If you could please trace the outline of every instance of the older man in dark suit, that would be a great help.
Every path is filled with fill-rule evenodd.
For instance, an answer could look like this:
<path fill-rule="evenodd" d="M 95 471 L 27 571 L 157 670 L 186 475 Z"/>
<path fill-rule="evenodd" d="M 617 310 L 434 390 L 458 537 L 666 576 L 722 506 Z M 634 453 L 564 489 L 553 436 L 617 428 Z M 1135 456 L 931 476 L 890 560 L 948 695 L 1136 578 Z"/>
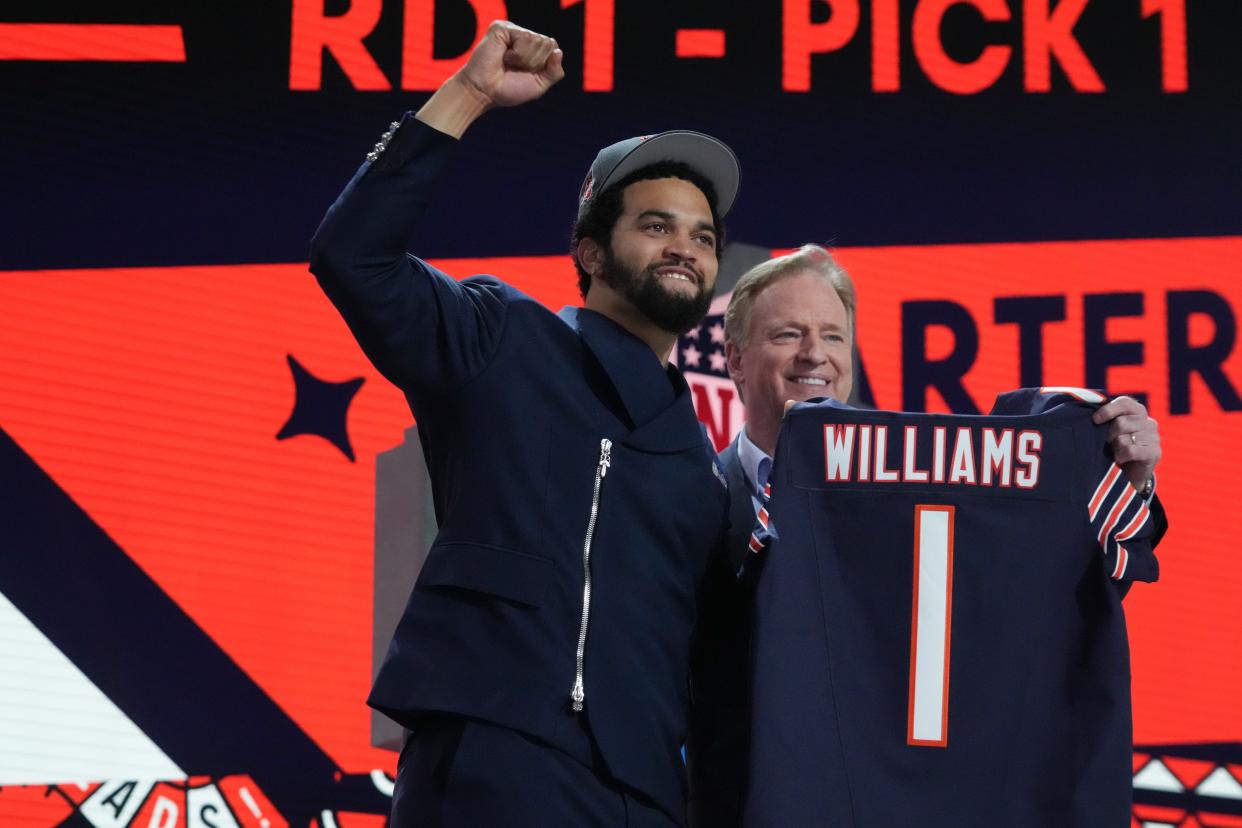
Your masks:
<path fill-rule="evenodd" d="M 734 289 L 725 316 L 726 363 L 745 408 L 746 426 L 719 456 L 731 493 L 729 547 L 730 566 L 742 575 L 729 605 L 723 600 L 710 603 L 711 623 L 721 633 L 713 641 L 713 652 L 701 673 L 711 677 L 710 704 L 700 705 L 691 742 L 692 822 L 698 826 L 737 825 L 744 791 L 749 713 L 747 706 L 750 602 L 749 583 L 755 572 L 745 572 L 752 527 L 767 483 L 783 414 L 788 404 L 823 396 L 847 403 L 853 388 L 856 293 L 849 275 L 824 248 L 809 244 L 792 253 L 760 263 L 741 277 Z M 1139 402 L 1121 396 L 1100 407 L 1094 415 L 1096 424 L 1107 424 L 1110 446 L 1132 485 L 1146 497 L 1154 495 L 1154 469 L 1161 455 L 1158 426 Z M 1151 505 L 1158 539 L 1168 524 L 1157 498 Z"/>
<path fill-rule="evenodd" d="M 440 528 L 368 701 L 412 730 L 398 763 L 393 826 L 544 825 L 548 826 L 681 825 L 685 819 L 685 776 L 681 754 L 689 697 L 689 671 L 700 589 L 726 523 L 726 492 L 681 374 L 667 363 L 677 336 L 697 323 L 708 307 L 716 277 L 721 225 L 738 189 L 738 163 L 727 146 L 701 133 L 671 132 L 619 142 L 600 151 L 581 190 L 573 250 L 585 305 L 555 314 L 493 276 L 456 281 L 404 251 L 406 239 L 458 137 L 486 109 L 534 100 L 562 76 L 560 51 L 552 39 L 497 21 L 461 69 L 418 111 L 393 124 L 327 214 L 312 243 L 311 268 L 378 369 L 403 390 L 419 423 Z"/>

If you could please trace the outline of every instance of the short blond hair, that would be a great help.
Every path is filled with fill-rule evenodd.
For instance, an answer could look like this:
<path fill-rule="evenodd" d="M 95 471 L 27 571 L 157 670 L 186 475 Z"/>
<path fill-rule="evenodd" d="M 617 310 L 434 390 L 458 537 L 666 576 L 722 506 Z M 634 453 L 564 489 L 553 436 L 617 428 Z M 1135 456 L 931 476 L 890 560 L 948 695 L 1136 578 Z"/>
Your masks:
<path fill-rule="evenodd" d="M 763 290 L 780 279 L 806 273 L 819 277 L 830 283 L 846 309 L 849 333 L 853 336 L 857 301 L 855 288 L 851 278 L 826 248 L 807 243 L 792 253 L 762 262 L 745 273 L 734 287 L 725 315 L 725 339 L 741 348 L 746 347 L 749 334 L 750 315 L 754 301 Z"/>

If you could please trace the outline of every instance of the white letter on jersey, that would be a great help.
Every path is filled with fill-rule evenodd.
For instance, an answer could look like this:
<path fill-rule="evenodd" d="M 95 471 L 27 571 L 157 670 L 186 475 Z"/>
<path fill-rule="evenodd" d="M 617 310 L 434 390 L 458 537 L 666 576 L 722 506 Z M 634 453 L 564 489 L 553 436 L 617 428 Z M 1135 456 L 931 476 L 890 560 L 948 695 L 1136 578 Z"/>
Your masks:
<path fill-rule="evenodd" d="M 1012 474 L 1013 429 L 1001 429 L 999 436 L 995 429 L 985 427 L 982 431 L 983 459 L 981 473 L 981 485 L 993 485 L 993 473 L 999 472 L 997 484 L 1003 487 L 1010 487 Z"/>
<path fill-rule="evenodd" d="M 945 483 L 945 463 L 947 431 L 944 426 L 936 426 L 934 430 L 933 457 L 933 482 L 940 483 Z"/>
<path fill-rule="evenodd" d="M 929 471 L 917 469 L 916 460 L 918 430 L 916 426 L 908 425 L 904 428 L 903 482 L 926 482 L 929 478 Z"/>
<path fill-rule="evenodd" d="M 1016 482 L 1019 487 L 1029 489 L 1035 487 L 1038 482 L 1040 465 L 1040 453 L 1042 446 L 1042 433 L 1038 431 L 1020 431 L 1017 440 L 1017 458 L 1019 466 L 1016 472 Z"/>
<path fill-rule="evenodd" d="M 972 434 L 969 428 L 964 426 L 957 429 L 949 480 L 950 483 L 959 483 L 976 484 L 976 479 L 974 453 L 972 438 Z"/>
<path fill-rule="evenodd" d="M 874 482 L 896 482 L 900 479 L 898 471 L 887 467 L 888 444 L 887 435 L 887 426 L 875 426 L 875 457 Z"/>
<path fill-rule="evenodd" d="M 869 481 L 870 477 L 871 447 L 872 425 L 860 425 L 859 433 L 858 481 Z"/>
<path fill-rule="evenodd" d="M 824 431 L 826 481 L 850 481 L 852 451 L 856 426 L 852 424 L 844 425 L 825 424 Z"/>

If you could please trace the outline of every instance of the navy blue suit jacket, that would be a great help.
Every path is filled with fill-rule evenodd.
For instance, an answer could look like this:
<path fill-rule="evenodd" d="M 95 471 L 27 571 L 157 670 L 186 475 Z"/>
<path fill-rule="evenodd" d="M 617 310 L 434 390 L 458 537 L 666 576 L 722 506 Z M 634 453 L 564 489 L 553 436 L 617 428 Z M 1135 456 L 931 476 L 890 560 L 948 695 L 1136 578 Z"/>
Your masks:
<path fill-rule="evenodd" d="M 753 613 L 753 584 L 759 568 L 748 565 L 750 535 L 756 519 L 750 486 L 737 453 L 737 438 L 719 454 L 719 464 L 728 485 L 730 501 L 725 553 L 713 558 L 700 612 L 702 628 L 711 634 L 701 636 L 695 664 L 695 697 L 687 755 L 690 778 L 690 824 L 696 828 L 725 828 L 739 824 L 746 781 L 750 733 L 749 683 L 750 679 L 750 642 Z"/>
<path fill-rule="evenodd" d="M 312 243 L 311 269 L 376 367 L 403 391 L 416 417 L 430 473 L 439 530 L 369 698 L 369 704 L 408 725 L 420 711 L 446 711 L 491 721 L 538 737 L 592 765 L 592 739 L 610 774 L 647 795 L 679 821 L 685 818 L 685 773 L 680 751 L 687 729 L 690 657 L 700 590 L 710 554 L 721 546 L 727 498 L 681 373 L 662 364 L 645 344 L 600 314 L 572 308 L 559 316 L 492 276 L 457 281 L 404 251 L 416 218 L 428 205 L 431 185 L 457 142 L 407 115 L 381 155 L 360 169 L 326 215 Z M 584 664 L 585 710 L 574 714 L 570 704 L 584 599 L 584 554 L 604 440 L 610 441 L 609 464 L 600 479 L 590 558 L 592 588 Z"/>

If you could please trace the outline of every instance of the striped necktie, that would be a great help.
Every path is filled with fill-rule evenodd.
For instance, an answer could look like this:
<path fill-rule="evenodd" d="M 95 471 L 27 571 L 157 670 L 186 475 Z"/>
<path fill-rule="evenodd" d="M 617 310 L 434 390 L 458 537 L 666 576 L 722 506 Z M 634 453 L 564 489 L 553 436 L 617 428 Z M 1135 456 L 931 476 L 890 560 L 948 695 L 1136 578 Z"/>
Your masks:
<path fill-rule="evenodd" d="M 749 540 L 749 547 L 752 553 L 759 554 L 765 549 L 770 539 L 775 536 L 775 530 L 771 527 L 767 508 L 771 495 L 771 486 L 770 481 L 765 483 L 759 493 L 759 506 L 756 513 L 756 521 Z"/>

